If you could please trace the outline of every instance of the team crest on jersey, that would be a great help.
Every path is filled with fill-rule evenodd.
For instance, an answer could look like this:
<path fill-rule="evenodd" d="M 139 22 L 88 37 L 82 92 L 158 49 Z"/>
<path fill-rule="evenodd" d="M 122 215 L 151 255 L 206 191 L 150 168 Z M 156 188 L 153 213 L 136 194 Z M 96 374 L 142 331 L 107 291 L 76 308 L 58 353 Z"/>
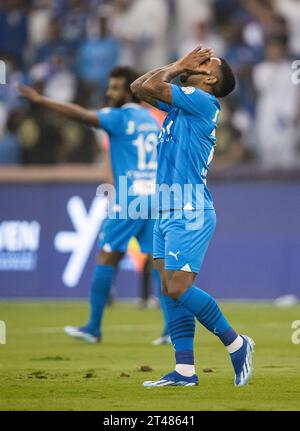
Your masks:
<path fill-rule="evenodd" d="M 181 87 L 182 91 L 187 95 L 189 95 L 195 92 L 196 88 L 195 90 L 195 87 Z"/>

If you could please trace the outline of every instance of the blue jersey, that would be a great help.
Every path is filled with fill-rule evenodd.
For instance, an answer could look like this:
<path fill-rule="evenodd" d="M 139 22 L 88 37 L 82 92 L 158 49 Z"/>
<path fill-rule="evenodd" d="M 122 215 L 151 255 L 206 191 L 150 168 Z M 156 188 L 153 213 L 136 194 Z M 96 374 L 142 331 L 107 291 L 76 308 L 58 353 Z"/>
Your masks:
<path fill-rule="evenodd" d="M 216 139 L 215 134 L 220 105 L 216 97 L 199 89 L 192 87 L 183 87 L 172 84 L 172 105 L 159 102 L 159 108 L 168 112 L 159 137 L 157 183 L 161 191 L 161 185 L 165 184 L 170 187 L 174 185 L 170 200 L 162 199 L 162 192 L 159 196 L 159 210 L 180 209 L 213 209 L 213 201 L 206 185 L 206 178 L 210 163 L 212 161 Z"/>
<path fill-rule="evenodd" d="M 148 196 L 155 193 L 155 183 L 157 164 L 157 148 L 159 127 L 157 122 L 148 110 L 138 104 L 132 103 L 128 103 L 119 108 L 108 108 L 100 109 L 97 113 L 100 128 L 105 130 L 108 134 L 110 139 L 110 152 L 113 175 L 115 180 L 116 196 L 116 203 L 120 203 L 120 193 L 125 191 L 119 189 L 119 177 L 127 177 L 127 190 L 129 201 L 135 197 L 144 195 Z"/>

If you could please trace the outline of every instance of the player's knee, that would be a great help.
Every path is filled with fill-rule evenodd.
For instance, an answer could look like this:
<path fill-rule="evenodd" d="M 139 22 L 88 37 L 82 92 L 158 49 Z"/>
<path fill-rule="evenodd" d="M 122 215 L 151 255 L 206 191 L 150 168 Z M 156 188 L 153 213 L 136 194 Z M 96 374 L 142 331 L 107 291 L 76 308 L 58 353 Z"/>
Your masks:
<path fill-rule="evenodd" d="M 117 266 L 120 260 L 121 260 L 124 253 L 118 251 L 108 252 L 101 250 L 98 255 L 97 259 L 97 263 L 101 265 L 113 266 L 113 267 Z"/>
<path fill-rule="evenodd" d="M 161 287 L 162 293 L 164 296 L 168 296 L 168 292 L 167 287 L 165 283 L 163 283 Z"/>
<path fill-rule="evenodd" d="M 177 300 L 181 297 L 180 296 L 184 294 L 188 287 L 192 285 L 195 275 L 196 274 L 180 271 L 166 271 L 166 287 L 168 292 L 168 296 L 172 297 L 172 299 Z"/>
<path fill-rule="evenodd" d="M 177 301 L 184 292 L 184 289 L 182 285 L 176 280 L 168 280 L 166 284 L 167 296 L 168 296 Z"/>

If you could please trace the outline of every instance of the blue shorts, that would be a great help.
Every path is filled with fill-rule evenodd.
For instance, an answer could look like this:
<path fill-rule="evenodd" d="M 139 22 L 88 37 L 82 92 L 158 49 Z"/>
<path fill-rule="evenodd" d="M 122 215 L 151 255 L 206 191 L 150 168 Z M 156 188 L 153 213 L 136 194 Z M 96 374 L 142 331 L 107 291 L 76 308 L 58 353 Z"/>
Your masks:
<path fill-rule="evenodd" d="M 155 220 L 151 219 L 139 219 L 135 220 L 131 219 L 114 219 L 106 218 L 103 223 L 100 232 L 98 245 L 99 249 L 109 252 L 114 251 L 121 251 L 125 252 L 127 250 L 129 241 L 132 237 L 136 238 L 140 246 L 141 251 L 144 253 L 153 253 L 153 232 Z"/>
<path fill-rule="evenodd" d="M 165 259 L 165 270 L 180 270 L 190 272 L 198 273 L 201 267 L 216 226 L 216 212 L 212 209 L 207 210 L 187 211 L 183 212 L 174 210 L 170 212 L 168 218 L 164 217 L 164 212 L 160 213 L 160 217 L 156 221 L 153 234 L 154 238 L 154 259 Z"/>

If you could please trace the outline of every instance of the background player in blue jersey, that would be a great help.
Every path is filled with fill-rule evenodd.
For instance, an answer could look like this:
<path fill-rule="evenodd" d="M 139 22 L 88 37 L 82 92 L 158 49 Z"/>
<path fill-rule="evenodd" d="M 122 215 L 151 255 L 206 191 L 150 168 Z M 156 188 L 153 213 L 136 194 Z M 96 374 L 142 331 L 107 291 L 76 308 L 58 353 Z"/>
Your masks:
<path fill-rule="evenodd" d="M 152 254 L 154 220 L 150 217 L 149 196 L 155 192 L 155 181 L 157 165 L 157 139 L 159 128 L 157 122 L 147 109 L 140 105 L 140 100 L 135 97 L 131 91 L 130 85 L 137 77 L 136 72 L 128 67 L 117 67 L 111 71 L 107 93 L 109 107 L 95 111 L 83 108 L 75 104 L 65 103 L 52 100 L 41 95 L 30 87 L 19 85 L 19 93 L 44 107 L 51 109 L 72 119 L 80 121 L 90 126 L 103 129 L 107 132 L 110 138 L 110 153 L 113 173 L 115 181 L 116 198 L 109 209 L 108 217 L 103 223 L 99 237 L 99 251 L 90 293 L 90 320 L 85 326 L 79 327 L 66 326 L 64 331 L 69 335 L 93 343 L 101 340 L 101 324 L 104 309 L 107 303 L 111 286 L 119 263 L 127 249 L 129 241 L 133 236 L 137 238 L 142 252 Z M 133 220 L 127 210 L 124 219 L 124 207 L 123 202 L 127 200 L 128 207 L 133 200 L 138 197 L 145 201 L 149 214 L 143 214 L 143 218 Z M 160 284 L 158 272 L 154 271 L 155 280 Z M 122 178 L 124 187 L 120 190 L 120 178 Z M 165 304 L 161 304 L 165 316 Z M 168 337 L 166 333 L 163 341 L 167 341 Z"/>
<path fill-rule="evenodd" d="M 132 91 L 141 98 L 168 112 L 160 137 L 158 161 L 157 182 L 160 187 L 172 187 L 173 191 L 167 200 L 160 192 L 159 201 L 159 216 L 154 229 L 154 257 L 161 276 L 169 314 L 169 329 L 173 346 L 175 351 L 176 366 L 175 370 L 156 381 L 143 382 L 145 387 L 168 386 L 193 386 L 199 384 L 194 365 L 194 348 L 195 318 L 222 341 L 230 354 L 235 373 L 235 386 L 242 386 L 248 383 L 252 373 L 252 354 L 254 343 L 251 338 L 239 335 L 228 322 L 214 299 L 207 293 L 192 284 L 201 266 L 216 225 L 216 218 L 212 199 L 206 185 L 206 177 L 213 154 L 216 138 L 215 134 L 220 106 L 218 99 L 224 97 L 233 91 L 235 84 L 235 78 L 229 65 L 222 59 L 214 57 L 212 49 L 203 49 L 199 45 L 195 50 L 173 64 L 148 73 L 132 84 Z M 174 84 L 176 78 L 179 85 Z"/>

